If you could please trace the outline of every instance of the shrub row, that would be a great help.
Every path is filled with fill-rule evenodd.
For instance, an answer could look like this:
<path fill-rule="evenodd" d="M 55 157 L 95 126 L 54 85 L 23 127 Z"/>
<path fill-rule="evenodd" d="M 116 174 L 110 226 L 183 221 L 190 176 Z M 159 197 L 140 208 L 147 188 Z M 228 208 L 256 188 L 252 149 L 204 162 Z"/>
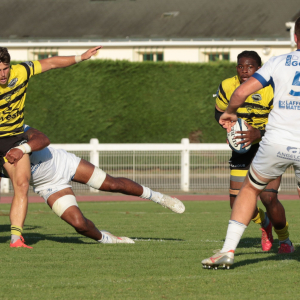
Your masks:
<path fill-rule="evenodd" d="M 224 79 L 236 74 L 234 64 L 228 63 L 191 64 L 177 63 L 155 63 L 151 62 L 135 63 L 124 61 L 103 61 L 99 60 L 80 63 L 68 68 L 53 70 L 34 77 L 30 80 L 27 96 L 25 114 L 25 123 L 42 131 L 47 134 L 52 143 L 87 143 L 92 138 L 98 138 L 101 143 L 179 143 L 181 138 L 188 137 L 194 142 L 213 143 L 225 142 L 225 133 L 216 122 L 214 118 L 215 94 L 220 83 Z"/>

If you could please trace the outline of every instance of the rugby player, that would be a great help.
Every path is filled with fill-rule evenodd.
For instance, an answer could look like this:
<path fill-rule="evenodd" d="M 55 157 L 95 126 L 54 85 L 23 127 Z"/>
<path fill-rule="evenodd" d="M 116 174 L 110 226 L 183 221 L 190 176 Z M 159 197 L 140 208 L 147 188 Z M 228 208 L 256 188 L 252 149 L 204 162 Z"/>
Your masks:
<path fill-rule="evenodd" d="M 237 120 L 237 109 L 243 105 L 248 96 L 265 87 L 271 83 L 274 90 L 274 97 L 273 108 L 270 113 L 266 131 L 259 148 L 252 162 L 247 176 L 233 206 L 226 237 L 223 247 L 218 253 L 202 261 L 203 267 L 214 268 L 221 266 L 229 268 L 234 263 L 234 253 L 241 238 L 250 221 L 256 206 L 257 197 L 268 184 L 268 183 L 282 175 L 291 164 L 294 168 L 296 178 L 299 186 L 300 182 L 300 161 L 299 157 L 300 141 L 300 120 L 299 116 L 300 102 L 300 16 L 295 23 L 295 32 L 294 36 L 297 47 L 297 50 L 287 54 L 273 57 L 268 61 L 247 81 L 235 90 L 224 113 L 220 118 L 220 124 L 229 131 Z"/>
<path fill-rule="evenodd" d="M 0 166 L 4 166 L 12 182 L 14 190 L 14 195 L 10 211 L 11 231 L 11 237 L 12 247 L 22 244 L 21 236 L 26 215 L 28 202 L 27 196 L 30 177 L 30 163 L 28 153 L 31 153 L 31 146 L 27 141 L 23 129 L 25 100 L 29 79 L 33 76 L 47 71 L 53 69 L 67 67 L 84 60 L 88 59 L 98 51 L 101 46 L 90 49 L 81 55 L 64 57 L 64 56 L 53 57 L 37 61 L 30 61 L 14 65 L 10 65 L 10 54 L 6 48 L 0 47 L 0 142 Z M 15 152 L 20 158 L 17 163 L 12 164 L 5 156 L 9 150 L 13 153 Z"/>
<path fill-rule="evenodd" d="M 269 113 L 273 107 L 273 88 L 269 85 L 255 93 L 248 96 L 244 105 L 237 110 L 237 116 L 243 119 L 247 123 L 248 131 L 239 131 L 243 136 L 244 141 L 239 142 L 239 144 L 245 142 L 245 146 L 252 145 L 249 151 L 243 154 L 232 151 L 232 155 L 229 162 L 230 166 L 230 187 L 229 192 L 231 209 L 245 179 L 252 160 L 258 149 L 260 140 L 264 135 Z M 279 201 L 277 196 L 280 183 L 282 177 L 278 177 L 277 179 L 269 183 L 264 191 L 260 194 L 260 198 L 267 210 L 267 214 L 260 208 L 256 207 L 252 219 L 253 222 L 261 226 L 260 230 L 262 231 L 261 241 L 262 251 L 268 251 L 271 249 L 273 241 L 272 228 L 272 223 L 279 240 L 279 246 L 278 253 L 290 253 L 294 251 L 289 237 L 288 224 L 286 220 L 284 207 Z M 223 81 L 218 88 L 215 109 L 215 117 L 218 122 L 221 116 L 228 106 L 230 98 L 237 87 L 238 87 L 256 72 L 261 66 L 261 57 L 254 51 L 244 51 L 237 56 L 237 75 Z M 241 138 L 240 134 L 237 138 Z"/>
<path fill-rule="evenodd" d="M 39 194 L 58 216 L 73 227 L 79 233 L 101 243 L 135 243 L 132 239 L 125 237 L 117 237 L 106 231 L 99 231 L 95 226 L 93 222 L 84 217 L 77 204 L 76 199 L 69 182 L 74 181 L 89 185 L 89 186 L 102 191 L 115 192 L 132 195 L 151 200 L 177 213 L 183 213 L 185 209 L 183 203 L 179 200 L 152 190 L 126 178 L 114 178 L 87 161 L 76 156 L 61 149 L 55 149 L 51 147 L 44 147 L 48 145 L 49 141 L 47 137 L 37 130 L 25 125 L 25 135 L 29 142 L 34 141 L 31 145 L 31 150 L 34 151 L 43 148 L 43 150 L 34 152 L 30 155 L 31 173 L 31 179 L 30 184 L 33 185 L 34 191 Z M 9 158 L 14 164 L 19 158 L 10 152 L 8 154 Z M 23 240 L 18 247 L 33 248 L 26 245 Z M 42 139 L 41 135 L 45 136 Z"/>

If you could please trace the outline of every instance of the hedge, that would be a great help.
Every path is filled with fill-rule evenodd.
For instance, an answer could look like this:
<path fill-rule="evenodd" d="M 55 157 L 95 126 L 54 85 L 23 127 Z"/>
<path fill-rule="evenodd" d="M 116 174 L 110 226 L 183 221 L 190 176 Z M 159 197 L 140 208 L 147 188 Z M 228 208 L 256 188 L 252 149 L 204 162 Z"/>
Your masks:
<path fill-rule="evenodd" d="M 214 119 L 215 93 L 221 81 L 236 74 L 235 65 L 231 63 L 187 64 L 183 63 L 145 62 L 110 61 L 96 60 L 79 63 L 68 68 L 53 70 L 33 77 L 30 81 L 27 93 L 25 116 L 25 123 L 42 131 L 47 134 L 52 143 L 87 143 L 92 138 L 98 138 L 101 143 L 178 143 L 182 138 L 189 137 L 193 142 L 212 143 L 225 142 L 225 133 L 219 126 Z"/>

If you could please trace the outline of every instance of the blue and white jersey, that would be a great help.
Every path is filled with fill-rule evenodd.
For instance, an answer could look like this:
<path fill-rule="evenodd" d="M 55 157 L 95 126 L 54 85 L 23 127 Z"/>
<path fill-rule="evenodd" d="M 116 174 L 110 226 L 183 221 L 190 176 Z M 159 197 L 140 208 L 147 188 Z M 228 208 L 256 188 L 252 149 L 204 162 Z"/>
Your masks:
<path fill-rule="evenodd" d="M 292 146 L 300 148 L 300 50 L 299 50 L 279 56 L 273 57 L 262 66 L 253 76 L 255 78 L 261 82 L 264 87 L 265 87 L 271 84 L 274 90 L 274 97 L 273 108 L 269 115 L 268 123 L 266 126 L 266 133 L 264 137 L 271 142 Z"/>
<path fill-rule="evenodd" d="M 35 193 L 36 192 L 46 191 L 50 194 L 60 189 L 71 187 L 71 185 L 67 183 L 70 182 L 76 171 L 78 165 L 81 160 L 73 154 L 69 153 L 62 149 L 56 149 L 49 146 L 39 151 L 33 152 L 30 155 L 31 173 L 30 185 L 32 185 Z M 31 128 L 27 125 L 24 125 L 24 132 Z"/>

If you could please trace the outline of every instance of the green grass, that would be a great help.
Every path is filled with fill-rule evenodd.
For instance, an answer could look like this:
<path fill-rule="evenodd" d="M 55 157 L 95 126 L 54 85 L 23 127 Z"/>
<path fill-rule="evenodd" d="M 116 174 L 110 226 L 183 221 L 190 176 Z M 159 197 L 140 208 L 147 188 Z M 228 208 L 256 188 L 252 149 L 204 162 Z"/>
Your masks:
<path fill-rule="evenodd" d="M 185 202 L 186 212 L 182 215 L 177 215 L 151 202 L 128 202 L 80 203 L 80 207 L 86 216 L 95 222 L 98 228 L 108 230 L 117 235 L 124 235 L 136 239 L 135 245 L 102 245 L 79 235 L 68 225 L 55 216 L 45 204 L 30 204 L 24 235 L 28 244 L 35 249 L 9 249 L 10 234 L 9 229 L 8 205 L 0 204 L 0 249 L 1 253 L 0 292 L 0 299 L 253 299 L 257 298 L 270 299 L 297 299 L 300 291 L 299 258 L 300 258 L 298 245 L 300 238 L 298 229 L 300 225 L 298 201 L 283 201 L 290 226 L 290 237 L 296 247 L 295 253 L 288 255 L 277 255 L 277 238 L 270 253 L 262 253 L 260 246 L 260 232 L 257 225 L 251 224 L 245 233 L 236 252 L 234 268 L 227 270 L 203 270 L 201 264 L 201 260 L 211 255 L 213 250 L 221 248 L 225 237 L 230 213 L 228 202 Z"/>

